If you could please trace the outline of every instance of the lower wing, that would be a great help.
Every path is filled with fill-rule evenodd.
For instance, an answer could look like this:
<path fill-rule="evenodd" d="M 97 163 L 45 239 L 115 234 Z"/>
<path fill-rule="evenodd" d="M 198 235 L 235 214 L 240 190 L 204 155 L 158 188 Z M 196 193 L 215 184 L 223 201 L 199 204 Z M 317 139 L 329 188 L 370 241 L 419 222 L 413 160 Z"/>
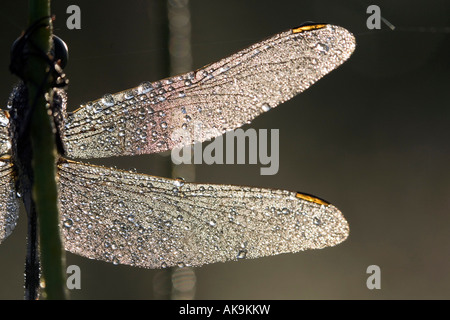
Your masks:
<path fill-rule="evenodd" d="M 0 159 L 0 194 L 2 197 L 2 201 L 0 201 L 0 244 L 11 234 L 14 229 L 16 225 L 19 213 L 19 207 L 15 185 L 14 172 L 13 167 L 6 157 Z"/>
<path fill-rule="evenodd" d="M 290 191 L 225 185 L 200 184 L 124 171 L 61 159 L 58 165 L 62 231 L 66 250 L 89 258 L 115 263 L 150 268 L 161 268 L 175 266 L 199 266 L 205 264 L 245 258 L 254 258 L 333 246 L 345 240 L 349 232 L 348 224 L 339 210 L 331 204 L 312 196 Z"/>

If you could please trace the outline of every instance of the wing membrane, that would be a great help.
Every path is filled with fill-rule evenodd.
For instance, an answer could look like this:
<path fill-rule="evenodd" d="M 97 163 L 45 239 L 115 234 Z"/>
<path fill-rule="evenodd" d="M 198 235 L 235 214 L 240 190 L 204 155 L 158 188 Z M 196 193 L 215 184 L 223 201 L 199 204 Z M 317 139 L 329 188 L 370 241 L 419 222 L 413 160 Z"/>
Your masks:
<path fill-rule="evenodd" d="M 16 225 L 18 217 L 18 206 L 17 195 L 15 190 L 15 186 L 14 173 L 12 165 L 9 161 L 2 159 L 4 160 L 0 160 L 0 196 L 2 197 L 2 201 L 0 201 L 0 243 L 2 243 L 12 232 Z"/>
<path fill-rule="evenodd" d="M 221 135 L 228 130 L 233 130 L 249 122 L 262 113 L 280 104 L 306 89 L 326 74 L 340 65 L 350 56 L 355 47 L 355 39 L 351 33 L 340 27 L 329 25 L 298 31 L 302 28 L 288 30 L 249 47 L 229 57 L 190 73 L 152 83 L 146 82 L 135 88 L 104 97 L 87 104 L 68 116 L 63 139 L 66 146 L 67 156 L 75 158 L 93 158 L 123 155 L 130 155 L 160 152 L 191 144 L 193 141 L 202 142 Z"/>
<path fill-rule="evenodd" d="M 10 123 L 9 118 L 9 113 L 6 111 L 0 110 L 0 156 L 4 155 L 10 151 L 11 147 L 11 140 L 9 132 Z"/>
<path fill-rule="evenodd" d="M 62 215 L 61 222 L 66 250 L 93 259 L 148 268 L 158 268 L 174 266 L 197 266 L 210 263 L 247 258 L 254 258 L 309 249 L 317 249 L 335 245 L 345 240 L 349 231 L 348 225 L 339 210 L 332 205 L 316 198 L 288 191 L 236 186 L 186 183 L 182 180 L 169 179 L 84 164 L 62 159 L 58 166 L 59 172 L 60 203 Z"/>
<path fill-rule="evenodd" d="M 13 165 L 9 162 L 9 158 L 6 154 L 11 150 L 11 143 L 9 131 L 10 122 L 9 119 L 9 112 L 0 110 L 0 189 L 0 196 L 2 200 L 0 202 L 0 243 L 2 243 L 12 232 L 16 225 L 18 217 L 18 206 L 17 195 L 15 189 L 15 183 Z"/>

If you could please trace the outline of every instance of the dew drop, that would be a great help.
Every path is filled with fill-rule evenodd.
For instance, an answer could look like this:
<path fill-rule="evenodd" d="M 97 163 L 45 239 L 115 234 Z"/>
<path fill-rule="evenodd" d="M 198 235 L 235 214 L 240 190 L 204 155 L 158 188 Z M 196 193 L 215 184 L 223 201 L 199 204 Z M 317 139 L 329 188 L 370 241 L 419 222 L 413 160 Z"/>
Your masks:
<path fill-rule="evenodd" d="M 0 126 L 5 127 L 9 124 L 9 120 L 6 116 L 2 114 L 0 117 Z"/>
<path fill-rule="evenodd" d="M 315 49 L 321 52 L 328 52 L 329 48 L 326 44 L 320 43 L 318 43 L 315 47 Z"/>
<path fill-rule="evenodd" d="M 68 219 L 64 221 L 64 227 L 68 228 L 72 227 L 73 223 L 73 220 L 72 219 Z"/>
<path fill-rule="evenodd" d="M 3 142 L 4 148 L 7 152 L 8 151 L 10 150 L 12 145 L 10 141 L 5 141 Z"/>
<path fill-rule="evenodd" d="M 262 104 L 262 107 L 261 107 L 264 112 L 266 112 L 270 110 L 271 108 L 269 104 L 267 103 Z"/>
<path fill-rule="evenodd" d="M 166 144 L 166 142 L 164 141 L 158 141 L 156 145 L 158 146 L 156 147 L 160 147 L 160 148 L 165 146 Z"/>
<path fill-rule="evenodd" d="M 149 92 L 154 89 L 153 88 L 151 83 L 147 81 L 146 81 L 142 83 L 141 84 L 138 89 L 141 94 L 144 94 Z"/>
<path fill-rule="evenodd" d="M 318 218 L 316 216 L 313 220 L 313 223 L 318 226 L 321 224 L 321 220 Z"/>
<path fill-rule="evenodd" d="M 184 185 L 185 184 L 185 180 L 182 178 L 177 178 L 174 183 L 174 184 L 176 187 L 180 187 Z"/>
<path fill-rule="evenodd" d="M 247 251 L 245 250 L 239 250 L 239 251 L 236 258 L 238 259 L 242 259 L 246 258 Z"/>
<path fill-rule="evenodd" d="M 129 100 L 130 99 L 134 98 L 134 95 L 132 91 L 130 89 L 128 92 L 127 90 L 124 94 L 125 99 Z"/>
<path fill-rule="evenodd" d="M 102 99 L 101 102 L 102 100 L 103 105 L 107 106 L 105 107 L 110 107 L 114 105 L 115 103 L 114 97 L 110 94 L 105 94 Z"/>
<path fill-rule="evenodd" d="M 95 103 L 93 106 L 93 111 L 94 113 L 98 113 L 102 111 L 103 109 L 103 108 L 99 103 Z"/>

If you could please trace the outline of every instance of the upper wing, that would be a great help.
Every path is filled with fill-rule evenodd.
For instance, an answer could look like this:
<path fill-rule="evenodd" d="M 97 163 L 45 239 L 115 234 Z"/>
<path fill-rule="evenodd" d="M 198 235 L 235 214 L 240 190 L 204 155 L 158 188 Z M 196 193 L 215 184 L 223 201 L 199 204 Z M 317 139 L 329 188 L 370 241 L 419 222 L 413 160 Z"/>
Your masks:
<path fill-rule="evenodd" d="M 103 157 L 161 152 L 196 142 L 202 142 L 221 135 L 226 131 L 235 129 L 249 122 L 262 113 L 280 104 L 306 89 L 326 74 L 340 65 L 350 56 L 355 47 L 355 40 L 352 34 L 343 28 L 331 25 L 312 25 L 289 30 L 255 44 L 231 56 L 193 72 L 152 83 L 146 82 L 135 88 L 112 95 L 106 95 L 101 99 L 88 103 L 68 116 L 63 135 L 67 156 L 77 158 Z"/>
<path fill-rule="evenodd" d="M 246 258 L 254 258 L 289 252 L 333 246 L 345 240 L 349 232 L 348 224 L 338 209 L 325 201 L 300 193 L 278 190 L 236 186 L 186 183 L 182 181 L 140 174 L 84 164 L 62 159 L 58 165 L 61 215 L 61 224 L 66 250 L 89 258 L 122 264 L 151 268 L 178 266 L 197 266 L 209 263 Z"/>

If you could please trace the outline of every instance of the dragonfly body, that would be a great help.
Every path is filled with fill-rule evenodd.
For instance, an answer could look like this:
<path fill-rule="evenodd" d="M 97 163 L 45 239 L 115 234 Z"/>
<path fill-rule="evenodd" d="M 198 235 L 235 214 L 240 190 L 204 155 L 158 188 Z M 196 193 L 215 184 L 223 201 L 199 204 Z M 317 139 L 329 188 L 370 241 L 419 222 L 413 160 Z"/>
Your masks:
<path fill-rule="evenodd" d="M 104 97 L 86 104 L 71 114 L 65 112 L 67 99 L 62 89 L 56 89 L 52 111 L 59 148 L 58 179 L 61 228 L 66 250 L 94 259 L 149 268 L 161 268 L 173 266 L 196 266 L 215 262 L 258 257 L 337 245 L 348 236 L 348 224 L 336 207 L 318 198 L 297 192 L 250 187 L 189 183 L 179 179 L 169 179 L 76 162 L 66 158 L 88 158 L 161 152 L 208 140 L 248 123 L 254 118 L 298 94 L 345 61 L 355 49 L 354 37 L 344 28 L 321 24 L 294 28 L 269 38 L 220 61 L 190 73 L 152 83 L 145 82 L 135 88 Z M 8 143 L 12 146 L 12 161 L 4 158 L 1 169 L 1 194 L 4 199 L 0 206 L 1 242 L 12 230 L 17 216 L 16 201 L 16 189 L 27 195 L 33 182 L 30 166 L 29 141 L 23 138 L 29 111 L 22 109 L 21 87 L 16 87 L 12 94 L 10 115 L 0 119 L 0 139 L 4 142 L 0 149 L 4 155 L 9 152 Z M 174 138 L 175 131 L 191 138 L 199 125 L 202 130 L 196 141 Z M 32 197 L 24 199 L 27 210 L 32 210 Z"/>
<path fill-rule="evenodd" d="M 13 181 L 4 181 L 10 185 L 7 213 L 6 224 L 7 228 L 4 233 L 4 237 L 7 237 L 14 227 L 18 217 L 17 197 L 21 197 L 28 217 L 27 256 L 25 266 L 26 279 L 25 284 L 28 293 L 36 292 L 38 288 L 40 273 L 40 265 L 39 258 L 36 205 L 32 193 L 34 175 L 32 162 L 33 156 L 31 137 L 30 133 L 31 129 L 31 119 L 32 113 L 29 108 L 27 86 L 22 82 L 15 86 L 10 96 L 8 103 L 8 113 L 2 115 L 10 120 L 5 128 L 11 140 L 3 144 L 5 147 L 11 147 L 10 154 L 10 158 L 4 158 L 3 167 L 15 170 L 10 176 L 13 177 Z M 52 106 L 52 113 L 55 124 L 56 132 L 58 133 L 65 110 L 66 96 L 64 90 L 55 88 Z M 59 153 L 63 154 L 62 144 L 59 135 L 55 134 L 56 143 Z M 9 151 L 5 149 L 5 154 Z"/>
<path fill-rule="evenodd" d="M 28 217 L 27 254 L 25 264 L 25 282 L 26 292 L 37 293 L 37 284 L 39 283 L 40 265 L 38 250 L 38 231 L 37 226 L 38 220 L 35 202 L 32 195 L 33 181 L 32 152 L 32 145 L 30 133 L 31 127 L 31 113 L 28 104 L 28 94 L 27 89 L 24 83 L 19 83 L 13 90 L 8 103 L 10 119 L 9 133 L 12 141 L 11 146 L 11 163 L 14 164 L 15 176 L 15 188 L 16 194 L 21 196 Z"/>

